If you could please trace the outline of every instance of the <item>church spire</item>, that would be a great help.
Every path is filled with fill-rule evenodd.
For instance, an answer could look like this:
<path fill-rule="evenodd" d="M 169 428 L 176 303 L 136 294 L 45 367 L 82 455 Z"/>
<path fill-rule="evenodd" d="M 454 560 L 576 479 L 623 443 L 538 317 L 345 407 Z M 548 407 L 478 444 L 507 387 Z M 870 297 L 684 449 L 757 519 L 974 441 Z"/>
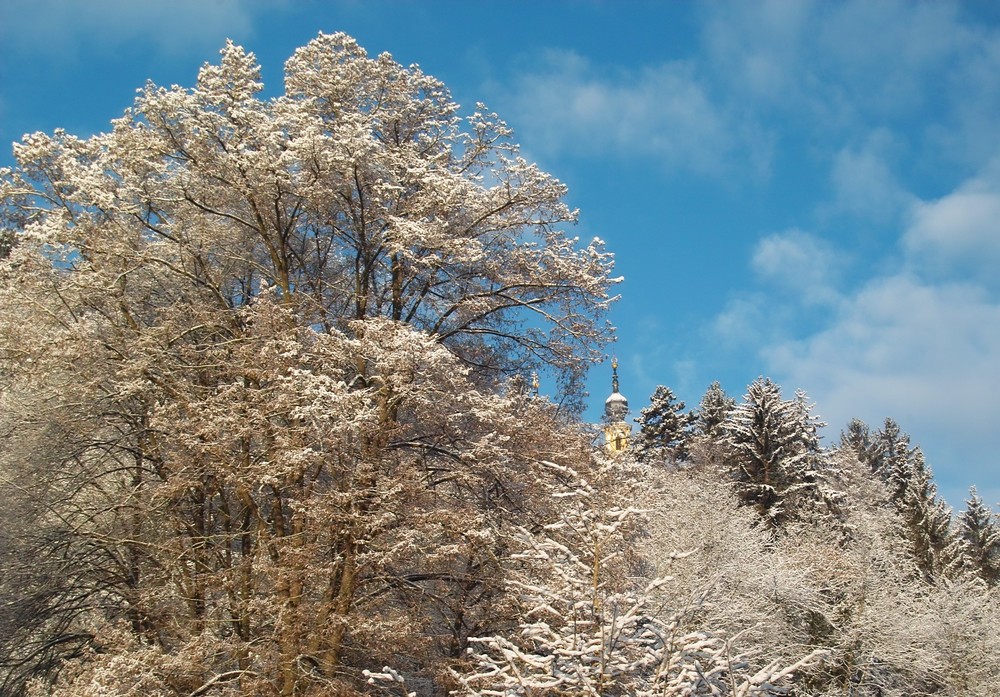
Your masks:
<path fill-rule="evenodd" d="M 612 358 L 612 393 L 605 402 L 604 428 L 608 450 L 613 454 L 621 452 L 627 448 L 631 430 L 625 419 L 628 413 L 628 401 L 620 392 L 619 377 L 617 372 L 618 364 L 617 357 Z"/>

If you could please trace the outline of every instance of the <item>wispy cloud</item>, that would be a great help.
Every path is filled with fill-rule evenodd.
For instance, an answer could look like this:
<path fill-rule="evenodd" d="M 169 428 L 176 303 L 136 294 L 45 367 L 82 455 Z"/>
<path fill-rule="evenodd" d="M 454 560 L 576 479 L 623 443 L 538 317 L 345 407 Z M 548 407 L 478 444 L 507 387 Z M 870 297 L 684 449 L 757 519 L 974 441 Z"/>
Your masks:
<path fill-rule="evenodd" d="M 844 261 L 840 253 L 827 241 L 797 228 L 766 236 L 759 241 L 753 253 L 751 267 L 761 279 L 770 285 L 793 295 L 797 301 L 807 304 L 828 303 L 835 302 L 839 296 L 836 287 L 840 271 Z"/>
<path fill-rule="evenodd" d="M 741 353 L 762 351 L 761 347 L 780 345 L 799 334 L 797 329 L 806 319 L 829 315 L 843 300 L 839 287 L 847 259 L 843 252 L 826 240 L 803 230 L 794 228 L 761 237 L 754 248 L 749 263 L 755 285 L 734 290 L 723 309 L 713 318 L 704 338 L 723 349 Z M 815 320 L 806 323 L 815 326 Z"/>
<path fill-rule="evenodd" d="M 833 157 L 830 174 L 830 181 L 833 192 L 833 211 L 854 216 L 878 225 L 893 224 L 914 202 L 914 197 L 903 188 L 893 170 L 893 160 L 892 151 L 899 148 L 891 133 L 881 128 L 866 139 L 860 147 L 847 145 L 838 150 Z"/>
<path fill-rule="evenodd" d="M 708 333 L 713 341 L 721 342 L 723 348 L 753 348 L 768 344 L 771 340 L 776 322 L 775 317 L 767 311 L 769 305 L 773 306 L 766 294 L 758 292 L 745 292 L 735 294 L 728 301 L 724 309 L 713 318 Z"/>
<path fill-rule="evenodd" d="M 859 118 L 904 116 L 940 94 L 924 79 L 931 72 L 942 72 L 957 59 L 971 59 L 977 49 L 968 45 L 974 34 L 964 26 L 953 3 L 914 3 L 889 0 L 877 3 L 858 0 L 837 3 L 770 0 L 760 3 L 717 3 L 705 6 L 706 17 L 704 39 L 712 71 L 743 99 L 752 99 L 760 105 L 821 119 L 820 126 L 848 125 Z"/>
<path fill-rule="evenodd" d="M 597 67 L 579 55 L 569 51 L 545 51 L 535 69 L 517 78 L 511 97 L 513 119 L 532 142 L 543 143 L 550 153 L 598 156 L 653 158 L 666 168 L 718 175 L 738 166 L 765 173 L 769 165 L 770 151 L 767 139 L 748 120 L 742 120 L 715 100 L 693 64 L 679 60 L 633 72 Z"/>
<path fill-rule="evenodd" d="M 903 244 L 910 264 L 919 270 L 937 277 L 969 277 L 1000 291 L 1000 280 L 997 276 L 997 269 L 1000 265 L 1000 161 L 996 161 L 981 174 L 970 179 L 945 196 L 935 200 L 917 203 L 913 206 L 910 225 L 903 235 Z"/>
<path fill-rule="evenodd" d="M 821 405 L 823 415 L 835 430 L 843 427 L 851 417 L 859 417 L 878 427 L 884 417 L 892 417 L 924 444 L 930 461 L 946 486 L 952 487 L 947 496 L 952 503 L 960 503 L 960 495 L 972 482 L 995 480 L 996 454 L 996 415 L 1000 413 L 1000 307 L 977 285 L 956 283 L 932 284 L 904 274 L 874 280 L 844 301 L 826 329 L 801 340 L 776 344 L 763 349 L 765 360 L 774 375 L 789 384 L 805 387 Z M 958 482 L 950 472 L 949 465 L 960 463 L 976 479 Z"/>
<path fill-rule="evenodd" d="M 88 0 L 84 2 L 66 2 L 62 0 L 7 0 L 0 4 L 0 22 L 3 40 L 10 50 L 29 55 L 34 59 L 58 60 L 85 50 L 111 51 L 127 43 L 141 41 L 149 48 L 167 55 L 179 54 L 193 47 L 215 47 L 226 37 L 241 38 L 252 33 L 254 16 L 269 5 L 282 5 L 281 0 L 173 0 L 166 2 L 155 0 Z"/>

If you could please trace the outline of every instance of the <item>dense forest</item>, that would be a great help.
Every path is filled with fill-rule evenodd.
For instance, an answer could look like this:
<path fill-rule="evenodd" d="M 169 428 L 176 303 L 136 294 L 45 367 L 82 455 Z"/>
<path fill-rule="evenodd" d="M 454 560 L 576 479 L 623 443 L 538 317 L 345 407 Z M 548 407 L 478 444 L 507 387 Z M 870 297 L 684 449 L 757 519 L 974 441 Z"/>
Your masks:
<path fill-rule="evenodd" d="M 230 43 L 191 89 L 148 84 L 108 132 L 82 139 L 62 131 L 28 134 L 15 148 L 17 166 L 0 174 L 0 696 L 534 695 L 1000 695 L 1000 521 L 974 490 L 957 516 L 941 500 L 920 450 L 896 422 L 847 424 L 833 447 L 820 444 L 820 419 L 803 391 L 789 397 L 763 376 L 738 400 L 714 383 L 692 410 L 661 386 L 638 413 L 627 449 L 610 453 L 599 428 L 582 422 L 583 378 L 612 339 L 613 257 L 597 239 L 585 244 L 565 232 L 576 219 L 560 182 L 521 157 L 507 125 L 483 106 L 464 118 L 441 82 L 339 34 L 321 35 L 286 61 L 284 93 L 265 100 L 255 56 Z M 546 398 L 530 385 L 534 372 L 554 388 Z"/>

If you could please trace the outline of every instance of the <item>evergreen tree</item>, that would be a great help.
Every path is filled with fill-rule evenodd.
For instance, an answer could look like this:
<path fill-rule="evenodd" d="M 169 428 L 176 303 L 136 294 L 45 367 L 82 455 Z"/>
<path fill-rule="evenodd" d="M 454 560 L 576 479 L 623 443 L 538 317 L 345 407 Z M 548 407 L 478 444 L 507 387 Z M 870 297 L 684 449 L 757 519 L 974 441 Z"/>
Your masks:
<path fill-rule="evenodd" d="M 876 433 L 864 458 L 873 473 L 890 485 L 890 497 L 895 501 L 902 497 L 908 471 L 913 468 L 908 464 L 915 456 L 915 448 L 910 447 L 910 437 L 902 431 L 898 423 L 890 418 L 886 418 L 882 429 Z"/>
<path fill-rule="evenodd" d="M 806 452 L 817 453 L 821 450 L 819 430 L 827 424 L 811 412 L 815 405 L 809 402 L 806 393 L 801 389 L 796 391 L 793 402 L 794 408 L 793 412 L 797 421 L 796 428 L 798 437 L 802 447 Z"/>
<path fill-rule="evenodd" d="M 640 427 L 634 445 L 638 458 L 648 461 L 662 461 L 666 459 L 681 460 L 687 459 L 688 451 L 687 446 L 695 416 L 691 413 L 684 413 L 685 402 L 677 400 L 670 388 L 661 385 L 656 388 L 648 406 L 641 410 L 639 418 L 634 419 Z"/>
<path fill-rule="evenodd" d="M 698 409 L 695 415 L 694 426 L 697 434 L 716 439 L 722 435 L 727 418 L 736 405 L 736 400 L 725 393 L 719 382 L 715 381 L 710 386 L 702 398 Z"/>
<path fill-rule="evenodd" d="M 825 493 L 825 458 L 819 446 L 818 427 L 822 425 L 811 413 L 811 407 L 800 392 L 794 400 L 782 400 L 779 387 L 768 378 L 759 378 L 749 386 L 743 403 L 735 407 L 725 425 L 725 439 L 730 455 L 728 469 L 736 484 L 736 493 L 744 504 L 753 506 L 762 517 L 775 527 L 780 527 L 787 522 L 805 516 L 807 508 L 816 509 L 827 497 Z"/>
<path fill-rule="evenodd" d="M 847 430 L 840 433 L 840 450 L 850 450 L 854 452 L 859 462 L 868 464 L 872 453 L 873 443 L 869 426 L 862 419 L 854 418 L 847 424 Z"/>
<path fill-rule="evenodd" d="M 960 541 L 961 556 L 964 567 L 973 572 L 978 574 L 991 585 L 996 585 L 1000 577 L 1000 529 L 996 522 L 996 518 L 978 494 L 975 485 L 970 490 L 970 495 L 966 502 L 966 508 L 958 517 L 958 534 Z"/>
<path fill-rule="evenodd" d="M 910 543 L 914 560 L 921 573 L 930 581 L 953 573 L 959 564 L 958 541 L 951 529 L 951 510 L 938 496 L 932 473 L 926 465 L 921 451 L 917 447 L 910 458 L 895 471 L 902 475 L 893 482 L 901 488 L 902 494 L 897 501 L 897 507 L 904 521 L 906 534 Z"/>
<path fill-rule="evenodd" d="M 913 562 L 928 581 L 953 574 L 963 565 L 960 541 L 952 529 L 951 509 L 939 498 L 932 474 L 919 447 L 911 445 L 911 439 L 893 419 L 886 418 L 882 429 L 871 438 L 871 444 L 858 458 L 868 463 L 873 474 L 885 484 L 887 498 L 901 519 L 905 538 L 909 544 Z"/>

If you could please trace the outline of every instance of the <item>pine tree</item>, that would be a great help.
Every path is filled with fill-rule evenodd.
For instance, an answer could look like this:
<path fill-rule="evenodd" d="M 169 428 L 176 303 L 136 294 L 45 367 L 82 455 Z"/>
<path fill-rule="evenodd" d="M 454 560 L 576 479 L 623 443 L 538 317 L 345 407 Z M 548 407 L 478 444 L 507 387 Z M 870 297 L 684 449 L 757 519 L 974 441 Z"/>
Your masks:
<path fill-rule="evenodd" d="M 952 575 L 963 565 L 960 549 L 960 541 L 952 529 L 951 509 L 938 496 L 932 473 L 919 446 L 913 446 L 909 435 L 902 431 L 898 423 L 886 417 L 883 428 L 871 438 L 871 445 L 859 459 L 866 460 L 873 474 L 885 484 L 887 498 L 901 518 L 903 533 L 909 545 L 913 561 L 925 579 L 930 580 Z"/>
<path fill-rule="evenodd" d="M 744 504 L 754 506 L 758 513 L 774 527 L 780 527 L 791 520 L 806 516 L 806 509 L 826 508 L 825 480 L 827 476 L 825 458 L 819 446 L 818 429 L 822 424 L 813 415 L 803 393 L 798 393 L 794 400 L 782 400 L 779 387 L 768 378 L 759 378 L 749 386 L 743 403 L 735 407 L 725 425 L 725 438 L 730 455 L 728 469 L 735 482 L 737 494 Z"/>
<path fill-rule="evenodd" d="M 729 415 L 736 406 L 736 400 L 725 393 L 719 382 L 715 381 L 710 386 L 702 398 L 696 414 L 694 423 L 696 433 L 713 439 L 722 436 L 723 428 Z"/>
<path fill-rule="evenodd" d="M 926 579 L 933 580 L 953 573 L 958 563 L 958 542 L 951 528 L 951 510 L 938 496 L 932 473 L 926 465 L 921 451 L 917 448 L 905 467 L 896 471 L 905 473 L 905 484 L 901 484 L 903 493 L 897 504 L 904 521 L 906 534 L 910 542 L 914 561 Z"/>
<path fill-rule="evenodd" d="M 688 454 L 688 441 L 695 416 L 691 413 L 684 413 L 685 402 L 677 400 L 670 388 L 661 385 L 656 388 L 648 406 L 641 410 L 640 416 L 634 420 L 640 425 L 634 446 L 638 457 L 644 461 L 685 460 Z"/>
<path fill-rule="evenodd" d="M 856 456 L 859 462 L 868 463 L 870 459 L 873 445 L 872 436 L 868 425 L 863 421 L 857 418 L 853 418 L 847 425 L 847 430 L 841 432 L 839 448 L 843 450 L 851 450 Z"/>
<path fill-rule="evenodd" d="M 973 485 L 966 503 L 966 508 L 958 517 L 958 534 L 960 541 L 961 558 L 966 569 L 978 574 L 991 585 L 996 585 L 1000 578 L 1000 528 L 997 524 L 996 517 L 986 505 Z"/>
<path fill-rule="evenodd" d="M 910 437 L 902 431 L 898 423 L 890 418 L 886 418 L 882 429 L 875 434 L 871 445 L 864 458 L 872 472 L 890 486 L 890 498 L 894 501 L 899 500 L 903 495 L 909 473 L 912 469 L 910 463 L 915 457 L 916 448 L 910 446 Z"/>

